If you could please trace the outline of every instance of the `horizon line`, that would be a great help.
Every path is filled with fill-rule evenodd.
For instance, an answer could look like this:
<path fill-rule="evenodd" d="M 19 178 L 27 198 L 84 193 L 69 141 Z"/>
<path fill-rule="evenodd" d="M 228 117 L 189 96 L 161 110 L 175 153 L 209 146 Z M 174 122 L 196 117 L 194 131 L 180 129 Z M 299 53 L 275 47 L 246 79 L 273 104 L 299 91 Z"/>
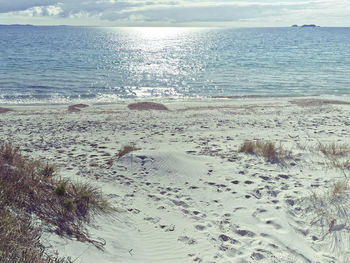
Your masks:
<path fill-rule="evenodd" d="M 298 26 L 294 26 L 294 24 L 289 26 L 231 26 L 233 25 L 227 26 L 221 26 L 215 25 L 211 26 L 189 25 L 148 25 L 143 26 L 141 25 L 134 26 L 130 25 L 130 26 L 125 25 L 121 26 L 115 25 L 117 26 L 89 25 L 68 25 L 64 24 L 56 25 L 48 25 L 50 24 L 45 25 L 33 24 L 0 24 L 0 26 L 18 26 L 39 27 L 89 27 L 110 28 L 158 28 L 156 27 L 163 28 L 173 28 L 177 27 L 188 28 L 291 28 L 295 27 L 297 28 L 301 28 L 305 25 L 309 25 L 310 24 L 305 24 Z M 315 25 L 316 28 L 350 28 L 350 26 L 321 26 Z"/>

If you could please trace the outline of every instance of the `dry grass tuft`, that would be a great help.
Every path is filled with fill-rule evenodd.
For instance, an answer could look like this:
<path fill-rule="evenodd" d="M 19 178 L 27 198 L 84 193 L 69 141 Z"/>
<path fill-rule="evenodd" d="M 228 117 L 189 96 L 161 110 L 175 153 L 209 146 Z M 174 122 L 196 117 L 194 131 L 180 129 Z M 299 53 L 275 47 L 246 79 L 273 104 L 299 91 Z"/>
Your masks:
<path fill-rule="evenodd" d="M 271 142 L 255 141 L 247 140 L 239 147 L 239 152 L 242 152 L 248 154 L 255 154 L 261 156 L 262 156 L 268 161 L 274 163 L 283 163 L 284 160 L 291 157 L 291 153 L 288 151 L 283 149 L 282 146 L 276 146 L 275 143 Z"/>
<path fill-rule="evenodd" d="M 321 151 L 324 155 L 328 157 L 331 156 L 343 156 L 347 155 L 350 151 L 350 147 L 348 145 L 344 144 L 338 144 L 334 143 L 326 144 L 319 143 L 317 147 L 316 146 L 316 150 Z"/>
<path fill-rule="evenodd" d="M 346 101 L 336 100 L 317 99 L 298 99 L 290 101 L 293 104 L 304 107 L 309 106 L 318 106 L 330 104 L 339 105 L 349 105 L 350 103 Z"/>
<path fill-rule="evenodd" d="M 131 143 L 133 144 L 123 146 L 114 157 L 110 158 L 107 162 L 107 163 L 110 167 L 116 159 L 117 160 L 130 153 L 134 151 L 140 150 L 141 148 L 136 147 L 134 143 Z"/>
<path fill-rule="evenodd" d="M 335 183 L 329 191 L 328 193 L 331 198 L 336 198 L 340 196 L 345 194 L 346 193 L 350 190 L 350 185 L 349 187 L 348 181 L 339 181 Z"/>
<path fill-rule="evenodd" d="M 332 167 L 337 168 L 344 171 L 346 170 L 350 170 L 350 160 L 343 160 L 336 158 L 330 158 L 329 166 Z"/>
<path fill-rule="evenodd" d="M 242 152 L 248 154 L 256 154 L 257 152 L 257 147 L 258 149 L 257 142 L 252 141 L 250 140 L 246 140 L 240 147 L 239 152 Z"/>
<path fill-rule="evenodd" d="M 12 109 L 8 108 L 0 107 L 0 114 L 5 113 L 10 111 L 14 111 Z"/>
<path fill-rule="evenodd" d="M 137 103 L 133 103 L 128 105 L 127 107 L 131 110 L 157 110 L 168 111 L 169 109 L 164 105 L 159 103 L 149 102 L 139 102 Z"/>
<path fill-rule="evenodd" d="M 89 242 L 102 250 L 104 242 L 93 240 L 89 235 L 83 223 L 89 223 L 94 214 L 111 212 L 112 208 L 98 189 L 88 184 L 76 183 L 56 178 L 55 167 L 40 162 L 27 159 L 22 156 L 19 150 L 10 143 L 0 143 L 0 234 L 1 238 L 0 245 L 0 262 L 70 262 L 67 260 L 54 258 L 46 254 L 39 240 L 43 230 L 57 233 L 58 235 L 76 239 L 83 242 Z M 32 225 L 32 218 L 36 218 L 39 223 Z M 13 244 L 8 246 L 5 244 Z"/>
<path fill-rule="evenodd" d="M 85 108 L 90 106 L 86 104 L 75 104 L 73 105 L 68 106 L 68 112 L 80 112 L 81 110 L 81 108 Z"/>
<path fill-rule="evenodd" d="M 135 145 L 131 144 L 133 145 L 127 145 L 122 148 L 117 154 L 117 159 L 119 159 L 124 156 L 134 151 L 139 150 L 141 149 L 139 147 L 138 149 Z"/>
<path fill-rule="evenodd" d="M 349 157 L 350 151 L 350 146 L 346 144 L 333 143 L 325 144 L 319 143 L 314 149 L 323 153 L 326 158 L 328 159 L 326 162 L 327 165 L 332 168 L 336 168 L 341 170 L 345 173 L 346 170 L 350 170 L 350 161 Z"/>
<path fill-rule="evenodd" d="M 350 186 L 348 180 L 343 180 L 336 183 L 330 187 L 328 191 L 318 194 L 314 193 L 309 197 L 304 199 L 303 202 L 307 204 L 306 212 L 313 216 L 309 224 L 320 227 L 322 237 L 321 241 L 327 237 L 333 240 L 332 242 L 337 243 L 337 247 L 341 252 L 344 248 L 342 242 L 343 237 L 340 231 L 349 227 L 348 223 L 350 219 L 350 215 L 348 207 L 350 203 Z"/>
<path fill-rule="evenodd" d="M 41 231 L 40 229 L 32 224 L 30 218 L 25 214 L 18 214 L 14 215 L 8 211 L 0 210 L 0 262 L 5 263 L 72 263 L 71 258 L 60 258 L 56 256 L 45 253 L 45 247 L 40 243 Z"/>

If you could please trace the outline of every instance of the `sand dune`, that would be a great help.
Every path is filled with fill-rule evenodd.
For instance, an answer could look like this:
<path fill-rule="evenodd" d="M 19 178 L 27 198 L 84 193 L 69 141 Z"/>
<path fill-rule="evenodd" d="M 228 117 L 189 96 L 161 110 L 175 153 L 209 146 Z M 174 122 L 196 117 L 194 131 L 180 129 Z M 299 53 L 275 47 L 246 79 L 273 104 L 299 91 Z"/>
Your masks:
<path fill-rule="evenodd" d="M 45 158 L 54 162 L 60 167 L 61 175 L 80 180 L 88 180 L 100 187 L 118 209 L 115 214 L 97 218 L 90 230 L 94 237 L 105 239 L 105 251 L 100 251 L 86 244 L 45 234 L 45 242 L 64 255 L 69 255 L 78 262 L 138 262 L 142 263 L 153 262 L 171 263 L 196 262 L 347 262 L 350 232 L 350 226 L 346 215 L 330 210 L 335 220 L 333 225 L 322 225 L 320 221 L 312 222 L 318 215 L 316 202 L 310 198 L 314 192 L 322 196 L 337 182 L 350 172 L 340 170 L 330 165 L 329 159 L 315 148 L 319 142 L 349 144 L 350 124 L 348 118 L 350 109 L 343 97 L 338 99 L 345 103 L 317 103 L 312 107 L 299 107 L 300 103 L 291 103 L 286 99 L 216 100 L 204 102 L 170 102 L 166 104 L 170 111 L 139 112 L 126 109 L 125 105 L 91 106 L 76 114 L 66 114 L 67 107 L 53 107 L 44 111 L 39 108 L 18 108 L 15 115 L 10 112 L 0 117 L 0 133 L 2 138 L 10 137 L 20 144 L 27 155 Z M 272 163 L 259 156 L 240 153 L 238 149 L 244 140 L 260 140 L 276 142 L 291 151 L 291 156 L 282 163 Z M 123 146 L 132 144 L 141 149 L 129 153 L 118 159 L 114 157 Z M 350 200 L 346 191 L 340 200 L 347 204 Z"/>

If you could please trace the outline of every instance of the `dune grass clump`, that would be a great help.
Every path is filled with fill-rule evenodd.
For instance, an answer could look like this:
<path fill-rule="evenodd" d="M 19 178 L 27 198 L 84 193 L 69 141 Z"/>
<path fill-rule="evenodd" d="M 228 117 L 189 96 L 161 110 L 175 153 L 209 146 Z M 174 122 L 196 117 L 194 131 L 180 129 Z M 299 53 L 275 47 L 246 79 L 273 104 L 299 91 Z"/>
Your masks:
<path fill-rule="evenodd" d="M 348 192 L 349 192 L 350 188 L 348 181 L 347 180 L 345 181 L 339 181 L 334 184 L 329 191 L 328 194 L 331 198 L 336 198 L 345 194 Z"/>
<path fill-rule="evenodd" d="M 329 164 L 332 167 L 337 168 L 344 171 L 346 170 L 350 170 L 350 160 L 348 159 L 349 160 L 343 159 L 343 160 L 336 158 L 331 158 Z"/>
<path fill-rule="evenodd" d="M 60 258 L 54 255 L 48 255 L 45 251 L 45 247 L 40 243 L 41 229 L 33 225 L 27 214 L 13 214 L 10 212 L 1 209 L 0 214 L 0 263 L 5 263 L 72 263 L 71 258 Z"/>
<path fill-rule="evenodd" d="M 123 148 L 119 150 L 119 152 L 117 154 L 117 159 L 119 159 L 124 156 L 134 151 L 139 150 L 139 148 L 138 148 L 133 144 L 129 145 L 123 146 Z"/>
<path fill-rule="evenodd" d="M 345 173 L 345 170 L 350 170 L 350 160 L 349 156 L 350 152 L 350 146 L 346 144 L 332 143 L 327 144 L 323 144 L 319 142 L 317 146 L 315 147 L 316 151 L 318 151 L 322 152 L 327 159 L 326 163 L 329 167 L 334 168 L 336 168 L 344 171 Z"/>
<path fill-rule="evenodd" d="M 107 163 L 110 167 L 116 159 L 117 160 L 130 153 L 134 151 L 140 150 L 141 148 L 136 147 L 134 143 L 131 143 L 131 144 L 123 146 L 116 154 L 114 157 L 110 158 L 107 162 Z"/>
<path fill-rule="evenodd" d="M 0 107 L 0 114 L 8 112 L 13 111 L 12 109 L 8 108 Z"/>
<path fill-rule="evenodd" d="M 35 161 L 23 157 L 18 149 L 10 143 L 0 143 L 0 242 L 0 262 L 70 262 L 64 259 L 54 258 L 46 254 L 44 248 L 39 240 L 43 231 L 55 232 L 59 235 L 91 243 L 102 250 L 104 242 L 92 239 L 83 224 L 89 223 L 91 218 L 98 213 L 107 213 L 113 210 L 101 192 L 90 184 L 74 183 L 70 181 L 56 178 L 55 167 Z M 36 225 L 31 221 L 35 219 Z M 13 244 L 8 246 L 5 244 Z"/>
<path fill-rule="evenodd" d="M 323 144 L 319 142 L 318 146 L 317 144 L 316 150 L 321 151 L 325 156 L 330 157 L 337 157 L 346 156 L 349 152 L 350 154 L 350 148 L 348 145 L 344 144 L 331 143 L 327 144 Z"/>
<path fill-rule="evenodd" d="M 90 105 L 82 104 L 73 104 L 75 105 L 70 105 L 68 108 L 68 112 L 80 112 L 82 108 L 90 107 L 88 106 Z"/>
<path fill-rule="evenodd" d="M 64 196 L 66 192 L 66 185 L 65 183 L 61 183 L 59 184 L 58 184 L 54 190 L 55 194 L 59 196 Z"/>
<path fill-rule="evenodd" d="M 320 241 L 327 238 L 333 243 L 337 245 L 333 248 L 343 252 L 348 249 L 344 242 L 344 238 L 347 238 L 342 231 L 343 230 L 349 229 L 350 215 L 349 204 L 350 206 L 350 186 L 348 180 L 342 180 L 335 183 L 326 191 L 318 194 L 314 193 L 309 197 L 302 200 L 306 207 L 304 210 L 305 216 L 310 215 L 310 225 L 318 227 L 320 231 L 319 236 Z"/>
<path fill-rule="evenodd" d="M 147 110 L 153 110 L 168 111 L 169 109 L 164 105 L 159 103 L 149 102 L 136 102 L 138 103 L 133 103 L 128 105 L 127 107 L 131 110 L 140 110 L 138 111 Z"/>
<path fill-rule="evenodd" d="M 240 145 L 239 152 L 240 152 L 248 154 L 254 154 L 259 156 L 263 156 L 266 160 L 272 163 L 282 163 L 285 159 L 290 157 L 290 152 L 286 150 L 283 149 L 282 146 L 276 146 L 275 143 L 267 141 L 266 142 L 262 141 L 259 141 L 245 140 L 241 146 Z"/>

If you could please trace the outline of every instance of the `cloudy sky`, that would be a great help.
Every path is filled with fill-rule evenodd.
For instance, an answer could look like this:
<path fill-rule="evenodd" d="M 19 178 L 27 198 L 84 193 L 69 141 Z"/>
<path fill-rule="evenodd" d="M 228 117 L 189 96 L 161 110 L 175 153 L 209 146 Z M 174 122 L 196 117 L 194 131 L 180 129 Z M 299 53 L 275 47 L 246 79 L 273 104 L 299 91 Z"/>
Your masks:
<path fill-rule="evenodd" d="M 47 25 L 78 25 L 101 26 L 237 26 L 241 27 L 248 26 L 289 26 L 293 24 L 307 24 L 312 23 L 323 26 L 350 26 L 350 0 L 228 0 L 0 0 L 0 24 L 24 24 Z"/>

